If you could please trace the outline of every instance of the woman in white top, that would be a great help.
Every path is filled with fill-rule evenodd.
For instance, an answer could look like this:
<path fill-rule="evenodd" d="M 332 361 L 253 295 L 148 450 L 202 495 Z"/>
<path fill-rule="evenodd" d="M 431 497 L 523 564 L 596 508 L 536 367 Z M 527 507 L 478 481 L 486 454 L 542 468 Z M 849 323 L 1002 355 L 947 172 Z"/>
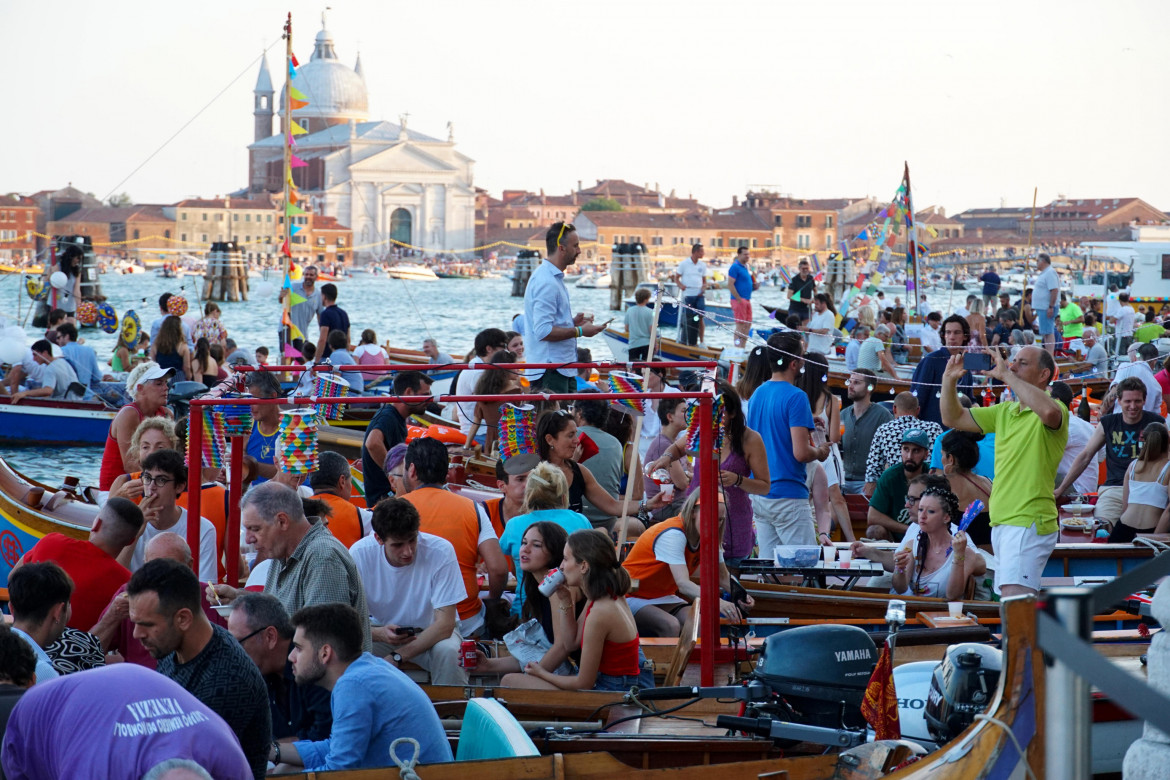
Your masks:
<path fill-rule="evenodd" d="M 959 521 L 961 516 L 957 498 L 949 489 L 933 487 L 925 489 L 919 502 L 918 518 L 919 532 L 915 538 L 907 537 L 894 556 L 893 592 L 900 595 L 932 596 L 954 600 L 962 598 L 972 577 L 982 574 L 987 570 L 983 557 L 975 553 L 968 554 L 966 533 L 959 531 L 951 535 L 950 524 Z"/>
<path fill-rule="evenodd" d="M 1125 474 L 1123 492 L 1123 505 L 1125 509 L 1112 530 L 1108 541 L 1127 544 L 1133 541 L 1138 533 L 1149 533 L 1170 525 L 1170 515 L 1166 511 L 1170 498 L 1170 434 L 1165 424 L 1154 422 L 1143 428 L 1141 449 L 1138 456 L 1130 465 Z"/>

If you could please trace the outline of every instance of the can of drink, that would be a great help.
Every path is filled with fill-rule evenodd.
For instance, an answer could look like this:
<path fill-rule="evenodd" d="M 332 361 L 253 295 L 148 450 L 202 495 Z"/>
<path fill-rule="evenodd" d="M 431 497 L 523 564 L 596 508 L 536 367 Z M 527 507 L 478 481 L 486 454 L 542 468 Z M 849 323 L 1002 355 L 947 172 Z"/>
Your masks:
<path fill-rule="evenodd" d="M 565 576 L 563 572 L 555 568 L 550 570 L 537 589 L 548 599 L 554 593 L 557 588 L 565 582 Z"/>
<path fill-rule="evenodd" d="M 478 663 L 478 658 L 476 648 L 476 642 L 473 640 L 464 640 L 461 644 L 461 649 L 459 663 L 460 667 L 468 669 L 473 669 L 477 667 Z"/>

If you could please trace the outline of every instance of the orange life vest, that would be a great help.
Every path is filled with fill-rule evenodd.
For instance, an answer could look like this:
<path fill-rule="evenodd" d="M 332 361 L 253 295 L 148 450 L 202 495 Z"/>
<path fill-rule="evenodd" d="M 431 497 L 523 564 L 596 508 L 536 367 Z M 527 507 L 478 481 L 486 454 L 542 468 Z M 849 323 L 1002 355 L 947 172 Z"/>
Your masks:
<path fill-rule="evenodd" d="M 661 534 L 670 529 L 683 530 L 683 521 L 680 515 L 653 526 L 638 538 L 623 564 L 630 577 L 638 581 L 637 598 L 650 599 L 677 594 L 678 588 L 669 565 L 656 559 L 654 549 L 654 545 Z M 698 549 L 693 551 L 684 544 L 684 555 L 688 571 L 692 574 L 698 569 L 700 558 Z"/>

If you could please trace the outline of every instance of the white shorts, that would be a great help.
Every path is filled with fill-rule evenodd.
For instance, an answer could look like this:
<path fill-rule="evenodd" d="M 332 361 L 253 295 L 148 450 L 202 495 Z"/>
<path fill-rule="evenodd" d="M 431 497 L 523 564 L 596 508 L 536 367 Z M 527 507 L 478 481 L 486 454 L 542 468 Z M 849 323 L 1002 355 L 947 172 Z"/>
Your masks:
<path fill-rule="evenodd" d="M 1027 527 L 1000 525 L 991 527 L 992 548 L 997 562 L 994 587 L 997 594 L 1004 585 L 1016 585 L 1040 591 L 1042 573 L 1059 537 L 1058 533 L 1038 535 L 1035 525 Z"/>

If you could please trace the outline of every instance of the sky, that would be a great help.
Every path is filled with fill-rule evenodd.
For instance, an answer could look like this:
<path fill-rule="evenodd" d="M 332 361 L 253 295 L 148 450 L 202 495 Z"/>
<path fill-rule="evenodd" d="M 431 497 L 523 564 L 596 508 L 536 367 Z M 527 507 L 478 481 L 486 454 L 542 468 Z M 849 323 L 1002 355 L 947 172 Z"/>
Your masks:
<path fill-rule="evenodd" d="M 1103 2 L 948 2 L 608 0 L 577 1 L 333 0 L 327 18 L 339 59 L 352 65 L 360 48 L 373 120 L 410 114 L 409 127 L 442 139 L 453 121 L 459 150 L 475 160 L 475 183 L 497 196 L 506 188 L 565 194 L 581 182 L 616 177 L 723 207 L 752 187 L 804 197 L 891 197 L 909 161 L 916 208 L 938 203 L 952 213 L 974 206 L 1029 206 L 1036 187 L 1040 205 L 1062 194 L 1070 198 L 1138 197 L 1170 210 L 1170 180 L 1165 131 L 1170 125 L 1170 49 L 1162 38 L 1170 25 L 1170 2 Z M 70 183 L 101 198 L 125 191 L 140 204 L 222 194 L 246 185 L 247 145 L 253 140 L 252 91 L 263 49 L 274 79 L 280 81 L 285 12 L 292 11 L 294 50 L 302 63 L 309 59 L 326 3 L 222 0 L 191 2 L 4 2 L 0 4 L 7 109 L 0 127 L 0 192 L 56 189 Z"/>

